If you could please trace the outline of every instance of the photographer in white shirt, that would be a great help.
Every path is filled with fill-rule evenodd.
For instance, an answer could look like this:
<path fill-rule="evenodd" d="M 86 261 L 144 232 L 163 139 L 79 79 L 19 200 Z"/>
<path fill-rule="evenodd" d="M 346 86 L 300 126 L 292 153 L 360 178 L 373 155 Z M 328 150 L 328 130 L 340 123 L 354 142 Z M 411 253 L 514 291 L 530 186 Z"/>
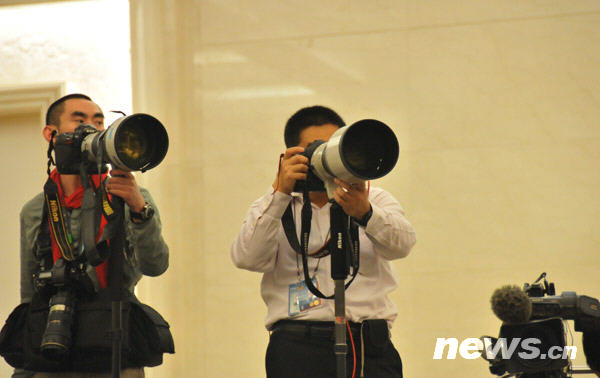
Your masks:
<path fill-rule="evenodd" d="M 316 298 L 306 287 L 302 270 L 302 259 L 290 245 L 283 230 L 281 219 L 287 207 L 291 206 L 297 233 L 300 229 L 300 215 L 303 202 L 302 195 L 293 191 L 296 181 L 306 179 L 309 159 L 301 154 L 308 145 L 318 139 L 327 141 L 336 130 L 345 125 L 340 116 L 331 109 L 321 106 L 314 106 L 298 110 L 287 122 L 284 134 L 287 149 L 280 164 L 278 177 L 266 194 L 252 204 L 231 249 L 232 261 L 239 268 L 263 273 L 260 292 L 268 308 L 265 324 L 271 335 L 266 357 L 267 378 L 334 377 L 336 367 L 333 345 L 334 301 Z M 397 277 L 390 261 L 407 256 L 416 241 L 415 231 L 404 215 L 403 207 L 387 192 L 362 182 L 353 186 L 335 178 L 337 186 L 334 199 L 359 226 L 360 266 L 357 277 L 346 291 L 346 313 L 352 338 L 346 338 L 355 345 L 348 348 L 347 371 L 351 375 L 356 364 L 357 376 L 372 378 L 402 377 L 402 362 L 390 339 L 388 331 L 397 315 L 397 308 L 387 295 L 397 287 Z M 312 191 L 310 195 L 312 210 L 311 231 L 308 246 L 309 252 L 321 250 L 329 238 L 329 211 L 331 204 L 325 191 Z M 334 285 L 331 279 L 330 256 L 308 259 L 309 271 L 314 284 L 325 294 L 333 293 Z"/>

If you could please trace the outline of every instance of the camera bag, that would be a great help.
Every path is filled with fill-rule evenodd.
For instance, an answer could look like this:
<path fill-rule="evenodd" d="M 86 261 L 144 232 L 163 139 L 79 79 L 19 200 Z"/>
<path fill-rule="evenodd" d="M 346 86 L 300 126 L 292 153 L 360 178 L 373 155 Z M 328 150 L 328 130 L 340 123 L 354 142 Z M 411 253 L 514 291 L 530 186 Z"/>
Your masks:
<path fill-rule="evenodd" d="M 52 360 L 45 357 L 40 349 L 41 340 L 46 327 L 48 312 L 48 299 L 35 294 L 31 303 L 23 303 L 12 312 L 0 334 L 0 353 L 11 366 L 32 371 L 47 372 L 65 371 L 110 372 L 112 355 L 111 324 L 111 303 L 108 290 L 102 290 L 91 298 L 79 300 L 75 306 L 74 323 L 72 331 L 72 346 L 68 357 L 63 360 Z M 174 346 L 168 323 L 151 307 L 141 303 L 132 293 L 127 292 L 123 305 L 123 329 L 122 352 L 123 368 L 131 367 L 156 366 L 162 364 L 162 353 L 174 353 Z"/>

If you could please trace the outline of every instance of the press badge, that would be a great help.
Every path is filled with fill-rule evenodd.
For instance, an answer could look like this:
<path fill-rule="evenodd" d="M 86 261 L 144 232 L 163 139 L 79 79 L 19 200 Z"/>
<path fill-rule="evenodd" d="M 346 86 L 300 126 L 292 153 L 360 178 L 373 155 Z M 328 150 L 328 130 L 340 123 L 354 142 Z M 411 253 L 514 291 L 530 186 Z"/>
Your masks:
<path fill-rule="evenodd" d="M 319 306 L 322 304 L 322 300 L 310 292 L 304 281 L 289 285 L 289 311 L 288 309 L 289 316 L 294 316 Z M 312 281 L 314 286 L 318 288 L 318 282 L 316 277 L 312 277 Z"/>

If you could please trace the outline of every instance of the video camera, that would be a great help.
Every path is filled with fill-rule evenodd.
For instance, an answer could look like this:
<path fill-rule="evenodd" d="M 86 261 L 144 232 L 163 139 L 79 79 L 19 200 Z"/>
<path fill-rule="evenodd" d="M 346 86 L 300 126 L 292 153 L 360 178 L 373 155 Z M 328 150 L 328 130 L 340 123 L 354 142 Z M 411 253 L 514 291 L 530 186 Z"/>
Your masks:
<path fill-rule="evenodd" d="M 545 272 L 532 284 L 525 283 L 522 289 L 513 285 L 503 286 L 494 292 L 491 299 L 492 309 L 499 319 L 503 321 L 498 338 L 484 337 L 493 341 L 484 348 L 483 358 L 490 362 L 490 372 L 498 376 L 508 373 L 521 378 L 534 378 L 569 377 L 574 371 L 570 369 L 563 320 L 574 320 L 575 330 L 584 333 L 584 339 L 588 339 L 584 346 L 584 351 L 589 365 L 596 369 L 600 360 L 600 337 L 600 303 L 597 299 L 586 296 L 579 296 L 574 292 L 564 292 L 556 297 L 554 284 L 547 282 Z M 505 354 L 507 346 L 512 353 Z M 502 357 L 498 356 L 498 351 L 502 351 Z"/>

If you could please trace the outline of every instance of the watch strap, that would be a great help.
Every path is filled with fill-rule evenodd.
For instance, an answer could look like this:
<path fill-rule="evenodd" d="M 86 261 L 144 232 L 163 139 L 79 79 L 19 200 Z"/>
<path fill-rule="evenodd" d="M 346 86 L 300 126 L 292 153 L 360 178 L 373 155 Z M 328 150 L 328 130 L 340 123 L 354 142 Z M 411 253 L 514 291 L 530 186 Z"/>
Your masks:
<path fill-rule="evenodd" d="M 146 202 L 144 206 L 140 212 L 135 212 L 131 210 L 130 211 L 130 215 L 131 219 L 135 219 L 137 220 L 144 221 L 144 222 L 150 219 L 154 214 L 154 210 L 150 204 L 150 203 Z"/>

